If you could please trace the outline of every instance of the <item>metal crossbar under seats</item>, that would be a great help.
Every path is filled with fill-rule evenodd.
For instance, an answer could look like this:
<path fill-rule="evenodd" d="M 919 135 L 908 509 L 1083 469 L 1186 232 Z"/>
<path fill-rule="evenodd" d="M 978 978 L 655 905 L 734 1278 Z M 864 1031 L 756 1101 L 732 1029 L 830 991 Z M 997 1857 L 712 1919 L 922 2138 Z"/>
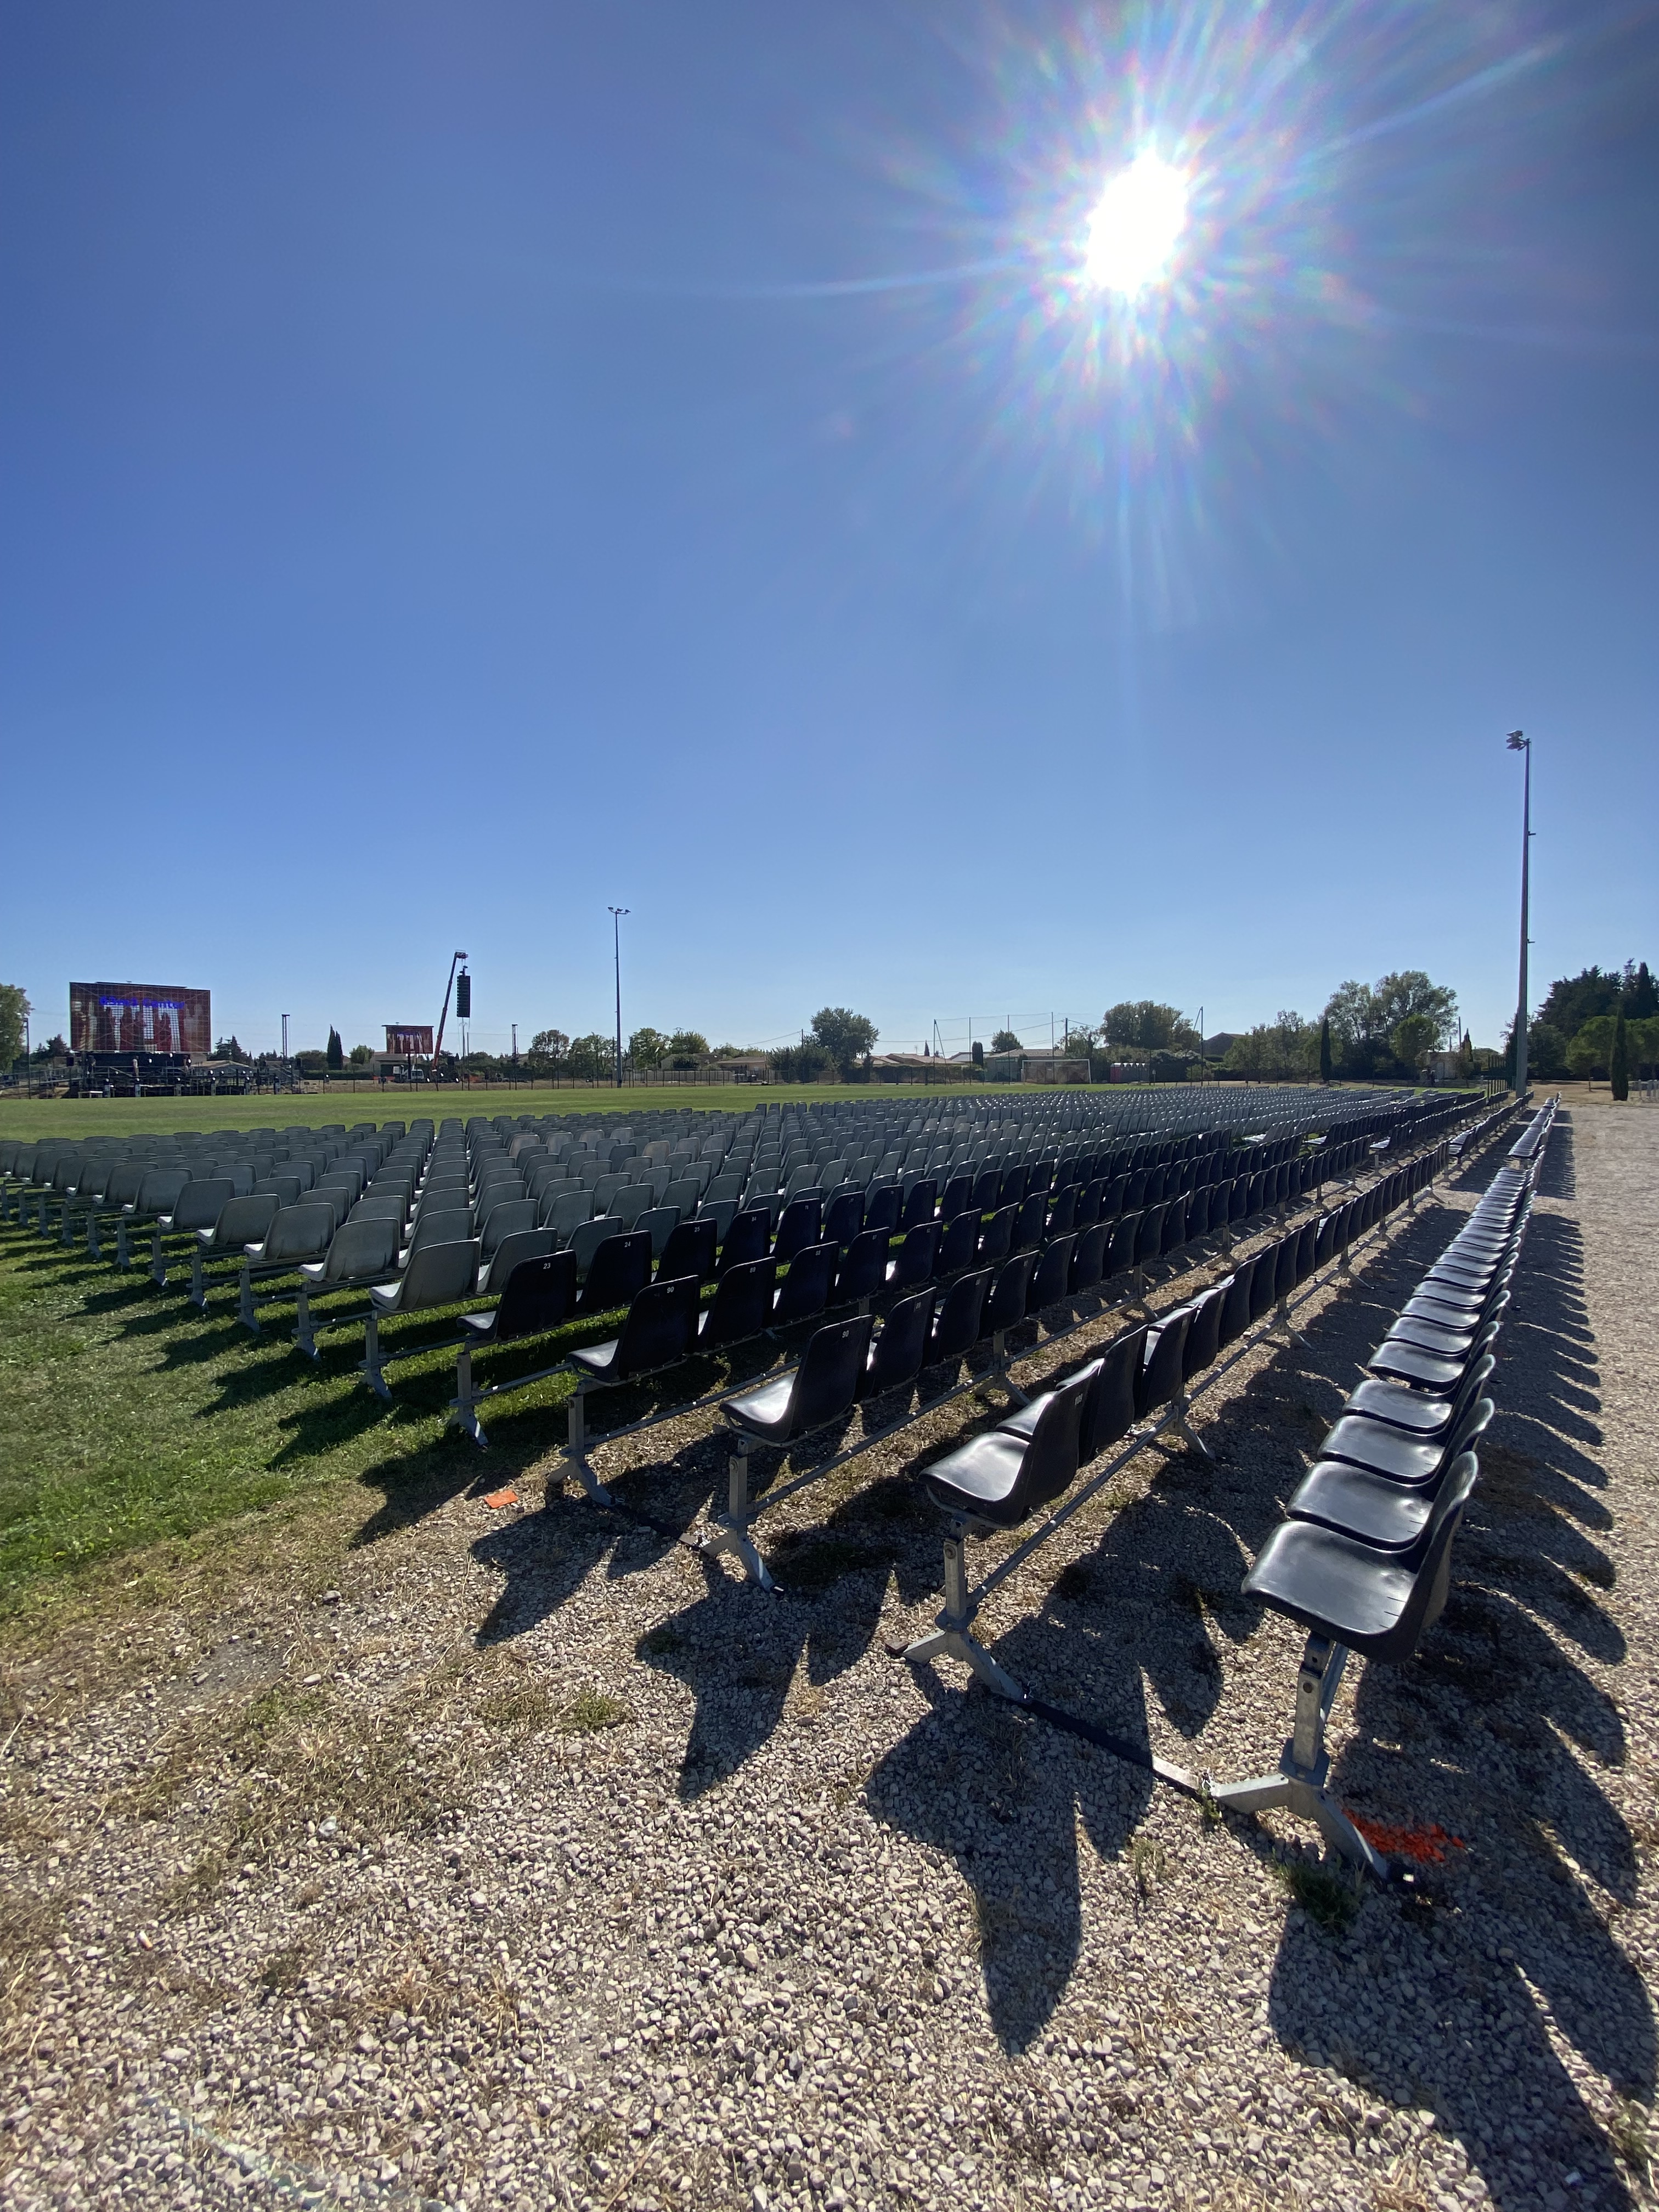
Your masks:
<path fill-rule="evenodd" d="M 1281 1326 L 1277 1312 L 1236 1340 L 1237 1348 L 1191 1389 L 1182 1383 L 1174 1397 L 1147 1419 L 1124 1434 L 1122 1445 L 974 1587 L 969 1586 L 966 1565 L 967 1526 L 953 1527 L 945 1540 L 945 1603 L 933 1632 L 906 1646 L 901 1655 L 916 1664 L 945 1654 L 965 1661 L 998 1693 L 1022 1702 L 1026 1695 L 971 1633 L 972 1622 L 987 1599 L 1144 1449 L 1172 1435 L 1196 1442 L 1187 1419 L 1192 1401 Z M 1301 1306 L 1338 1273 L 1348 1270 L 1352 1252 L 1386 1235 L 1389 1217 L 1384 1212 L 1373 1225 L 1308 1279 L 1291 1306 Z"/>

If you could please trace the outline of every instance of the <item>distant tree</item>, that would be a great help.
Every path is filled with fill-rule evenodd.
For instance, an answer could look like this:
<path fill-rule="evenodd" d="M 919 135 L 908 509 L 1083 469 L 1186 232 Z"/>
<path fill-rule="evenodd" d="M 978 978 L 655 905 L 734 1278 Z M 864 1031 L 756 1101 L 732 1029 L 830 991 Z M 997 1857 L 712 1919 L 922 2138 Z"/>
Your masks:
<path fill-rule="evenodd" d="M 532 1035 L 529 1049 L 532 1057 L 557 1066 L 564 1060 L 570 1049 L 571 1041 L 566 1034 L 556 1028 L 549 1028 Z"/>
<path fill-rule="evenodd" d="M 1432 1017 L 1425 1012 L 1405 1015 L 1390 1034 L 1389 1043 L 1395 1060 L 1405 1068 L 1416 1073 L 1422 1069 L 1438 1040 L 1437 1026 Z"/>
<path fill-rule="evenodd" d="M 1639 1072 L 1645 1076 L 1650 1076 L 1659 1070 L 1659 1014 L 1632 1020 L 1629 1025 L 1629 1047 L 1631 1057 Z"/>
<path fill-rule="evenodd" d="M 1111 1045 L 1133 1047 L 1143 1052 L 1166 1051 L 1196 1053 L 1200 1041 L 1195 1026 L 1175 1006 L 1150 1000 L 1120 1002 L 1108 1009 L 1100 1025 L 1102 1036 Z"/>
<path fill-rule="evenodd" d="M 775 1079 L 781 1083 L 810 1083 L 819 1079 L 831 1064 L 829 1054 L 815 1037 L 810 1036 L 798 1046 L 782 1048 L 771 1054 L 771 1066 Z"/>
<path fill-rule="evenodd" d="M 992 1038 L 990 1047 L 991 1051 L 997 1054 L 1015 1053 L 1023 1050 L 1022 1040 L 1009 1029 L 998 1030 Z"/>
<path fill-rule="evenodd" d="M 367 1067 L 372 1064 L 374 1055 L 371 1048 L 367 1043 L 359 1043 L 352 1048 L 348 1056 L 349 1063 L 353 1067 L 359 1068 Z"/>
<path fill-rule="evenodd" d="M 1528 1024 L 1528 1038 L 1529 1072 L 1541 1080 L 1558 1079 L 1568 1073 L 1567 1040 L 1554 1024 L 1540 1019 Z"/>
<path fill-rule="evenodd" d="M 216 1059 L 234 1061 L 245 1060 L 247 1056 L 234 1032 L 230 1036 L 219 1039 L 214 1045 L 211 1056 Z"/>
<path fill-rule="evenodd" d="M 633 1032 L 629 1040 L 629 1057 L 636 1068 L 653 1069 L 660 1066 L 668 1049 L 668 1040 L 653 1027 L 645 1026 Z"/>
<path fill-rule="evenodd" d="M 674 1032 L 666 1041 L 665 1050 L 672 1064 L 677 1068 L 687 1069 L 709 1056 L 708 1040 L 700 1032 L 683 1030 Z"/>
<path fill-rule="evenodd" d="M 1575 1039 L 1586 1023 L 1600 1016 L 1613 1014 L 1625 994 L 1625 976 L 1616 970 L 1604 971 L 1594 964 L 1573 977 L 1559 979 L 1553 982 L 1534 1019 L 1550 1024 L 1565 1039 Z M 1626 965 L 1632 986 L 1638 979 Z"/>
<path fill-rule="evenodd" d="M 985 1047 L 982 1040 L 975 1040 L 971 1045 L 970 1056 L 971 1064 L 976 1066 L 982 1066 L 985 1060 Z"/>
<path fill-rule="evenodd" d="M 1575 1076 L 1587 1080 L 1609 1073 L 1616 1023 L 1615 1016 L 1610 1012 L 1596 1016 L 1583 1023 L 1567 1046 L 1566 1059 L 1569 1070 Z"/>
<path fill-rule="evenodd" d="M 1624 1010 L 1630 1021 L 1636 1022 L 1659 1015 L 1659 986 L 1650 973 L 1648 963 L 1644 960 L 1632 975 L 1627 963 L 1624 1000 Z"/>
<path fill-rule="evenodd" d="M 311 1048 L 296 1053 L 294 1056 L 295 1063 L 301 1073 L 309 1079 L 318 1079 L 325 1075 L 329 1064 L 326 1052 Z"/>
<path fill-rule="evenodd" d="M 1435 985 L 1425 971 L 1409 970 L 1386 974 L 1372 986 L 1349 980 L 1333 994 L 1325 1011 L 1346 1066 L 1352 1056 L 1368 1054 L 1374 1059 L 1380 1048 L 1385 1048 L 1402 1021 L 1419 1015 L 1430 1022 L 1431 1047 L 1455 1033 L 1457 1012 L 1456 995 L 1449 988 Z"/>
<path fill-rule="evenodd" d="M 1319 1036 L 1319 1075 L 1322 1084 L 1328 1085 L 1332 1081 L 1333 1067 L 1329 1014 L 1328 1011 L 1321 1020 Z"/>
<path fill-rule="evenodd" d="M 811 1036 L 846 1080 L 850 1076 L 858 1060 L 870 1056 L 879 1033 L 874 1023 L 845 1007 L 823 1007 L 812 1018 Z"/>
<path fill-rule="evenodd" d="M 571 1040 L 563 1056 L 565 1070 L 576 1078 L 594 1080 L 615 1075 L 615 1039 L 601 1033 L 589 1033 Z"/>
<path fill-rule="evenodd" d="M 1609 1061 L 1609 1075 L 1612 1095 L 1616 1101 L 1626 1101 L 1629 1094 L 1629 1037 L 1626 1015 L 1621 1007 L 1617 1016 Z"/>
<path fill-rule="evenodd" d="M 0 985 L 0 1071 L 8 1071 L 24 1053 L 26 1020 L 32 1012 L 31 1003 L 22 988 L 14 985 Z"/>
<path fill-rule="evenodd" d="M 331 1025 L 325 1049 L 326 1065 L 330 1070 L 340 1070 L 344 1065 L 344 1052 L 341 1037 L 337 1029 Z"/>

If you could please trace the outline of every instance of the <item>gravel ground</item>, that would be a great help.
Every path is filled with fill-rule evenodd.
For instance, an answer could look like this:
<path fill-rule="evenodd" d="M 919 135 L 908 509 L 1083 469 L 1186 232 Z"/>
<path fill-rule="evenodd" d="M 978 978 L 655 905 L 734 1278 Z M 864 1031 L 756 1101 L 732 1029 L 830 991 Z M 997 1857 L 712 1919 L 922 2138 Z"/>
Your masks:
<path fill-rule="evenodd" d="M 637 1518 L 595 1512 L 542 1471 L 492 1506 L 489 1459 L 462 1460 L 453 1493 L 363 1516 L 360 1495 L 302 1530 L 234 1532 L 187 1576 L 146 1572 L 12 1657 L 0 1825 L 5 2010 L 0 2019 L 0 2193 L 8 2205 L 431 2202 L 520 2208 L 1012 2206 L 1603 2207 L 1645 2200 L 1645 2113 L 1654 2094 L 1655 1555 L 1652 1335 L 1659 1115 L 1583 1107 L 1558 1129 L 1496 1377 L 1498 1406 L 1446 1617 L 1413 1668 L 1352 1671 L 1333 1722 L 1336 1787 L 1361 1814 L 1411 1832 L 1430 1861 L 1413 1893 L 1354 1894 L 1316 1869 L 1309 1838 L 1278 1816 L 1218 1824 L 1140 1767 L 996 1703 L 950 1665 L 916 1674 L 885 1648 L 929 1623 L 939 1601 L 939 1528 L 916 1500 L 915 1432 L 777 1508 L 760 1533 L 787 1594 L 767 1599 L 684 1547 L 721 1471 L 706 1417 L 612 1448 L 599 1464 Z M 980 1626 L 1005 1662 L 1040 1696 L 1185 1765 L 1231 1776 L 1272 1765 L 1288 1727 L 1298 1636 L 1239 1597 L 1240 1580 L 1370 1345 L 1491 1170 L 1490 1158 L 1308 1309 L 1307 1344 L 1254 1351 L 1198 1407 L 1215 1464 L 1149 1449 L 996 1594 Z M 930 1423 L 936 1449 L 973 1416 L 966 1401 Z"/>

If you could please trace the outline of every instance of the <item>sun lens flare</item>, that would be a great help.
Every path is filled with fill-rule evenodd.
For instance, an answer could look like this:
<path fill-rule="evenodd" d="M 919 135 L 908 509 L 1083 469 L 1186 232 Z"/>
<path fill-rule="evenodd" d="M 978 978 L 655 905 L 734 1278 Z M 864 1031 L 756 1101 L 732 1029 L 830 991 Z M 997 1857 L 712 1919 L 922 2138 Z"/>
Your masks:
<path fill-rule="evenodd" d="M 1090 220 L 1083 271 L 1087 283 L 1131 300 L 1167 274 L 1188 221 L 1188 180 L 1180 170 L 1147 149 L 1109 182 Z"/>

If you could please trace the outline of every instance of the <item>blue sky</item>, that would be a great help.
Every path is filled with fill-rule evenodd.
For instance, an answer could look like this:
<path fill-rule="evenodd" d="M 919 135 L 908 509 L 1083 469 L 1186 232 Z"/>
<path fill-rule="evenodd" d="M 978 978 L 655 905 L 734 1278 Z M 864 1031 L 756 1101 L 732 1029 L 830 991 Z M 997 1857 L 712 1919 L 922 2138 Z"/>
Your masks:
<path fill-rule="evenodd" d="M 756 1042 L 791 1036 L 827 1000 L 867 1011 L 891 1044 L 1090 1019 L 1121 996 L 1167 998 L 1221 1029 L 1319 1006 L 1343 978 L 1419 965 L 1457 989 L 1479 1042 L 1493 1042 L 1513 1003 L 1520 778 L 1502 733 L 1534 736 L 1534 978 L 1659 951 L 1654 932 L 1659 302 L 1659 14 L 1653 7 L 1018 7 L 750 4 L 4 4 L 0 106 L 0 704 L 9 794 L 0 969 L 34 1000 L 37 1036 L 65 1024 L 70 977 L 209 985 L 217 1027 L 270 1045 L 287 1010 L 295 1045 L 434 1016 L 453 948 L 472 955 L 475 1044 L 611 1025 L 611 903 L 624 905 L 624 1020 Z M 1106 182 L 1147 145 L 1189 180 L 1189 219 L 1164 282 L 1127 307 L 1079 283 L 1088 216 Z"/>

